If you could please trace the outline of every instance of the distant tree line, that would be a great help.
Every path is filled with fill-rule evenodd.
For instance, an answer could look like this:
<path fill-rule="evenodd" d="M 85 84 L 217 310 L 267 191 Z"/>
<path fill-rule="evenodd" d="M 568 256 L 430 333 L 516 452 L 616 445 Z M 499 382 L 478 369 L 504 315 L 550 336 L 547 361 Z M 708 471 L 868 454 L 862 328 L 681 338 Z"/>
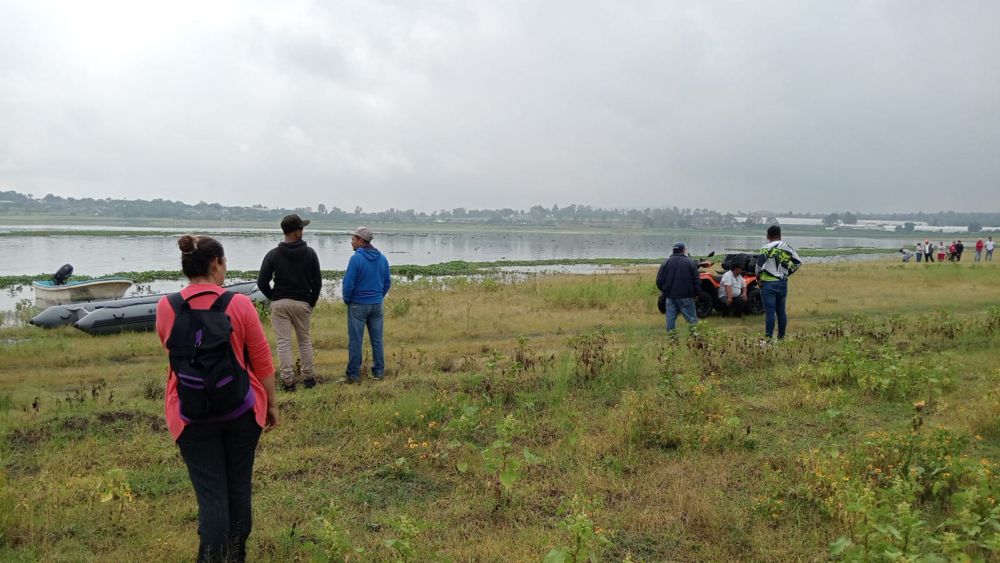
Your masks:
<path fill-rule="evenodd" d="M 289 213 L 299 213 L 314 218 L 335 221 L 427 224 L 436 223 L 553 226 L 572 224 L 585 225 L 622 225 L 653 228 L 719 228 L 750 227 L 778 223 L 778 212 L 766 211 L 725 213 L 709 209 L 672 207 L 635 209 L 610 209 L 574 204 L 561 207 L 535 205 L 526 210 L 508 208 L 494 209 L 470 209 L 459 207 L 428 212 L 393 208 L 384 211 L 366 212 L 359 206 L 349 210 L 320 203 L 314 208 L 268 208 L 261 205 L 246 206 L 228 206 L 203 201 L 193 204 L 156 198 L 152 200 L 103 199 L 62 197 L 50 194 L 40 198 L 14 191 L 0 191 L 0 214 L 43 214 L 88 217 L 197 219 L 229 221 L 274 221 Z M 1000 225 L 1000 212 L 970 213 L 945 212 L 929 213 L 866 214 L 848 212 L 827 214 L 797 213 L 789 211 L 779 214 L 784 217 L 817 218 L 827 227 L 857 224 L 859 219 L 879 219 L 911 222 L 905 226 L 913 231 L 912 222 L 923 222 L 935 226 L 953 225 L 970 227 L 970 231 L 981 230 L 984 225 Z"/>
<path fill-rule="evenodd" d="M 460 207 L 429 212 L 391 208 L 384 211 L 366 212 L 359 206 L 350 211 L 321 203 L 314 208 L 267 208 L 261 205 L 247 207 L 201 202 L 194 204 L 162 199 L 142 200 L 79 198 L 57 196 L 52 194 L 39 198 L 14 191 L 0 191 L 0 214 L 44 214 L 89 217 L 201 219 L 239 221 L 274 220 L 293 212 L 327 220 L 405 223 L 445 223 L 534 225 L 589 224 L 618 224 L 651 227 L 677 228 L 700 227 L 732 227 L 738 224 L 737 215 L 705 209 L 673 208 L 621 209 L 605 209 L 575 204 L 562 207 L 554 204 L 551 208 L 536 205 L 527 210 L 507 208 L 495 209 L 469 209 Z M 764 218 L 750 214 L 743 222 L 763 223 Z"/>

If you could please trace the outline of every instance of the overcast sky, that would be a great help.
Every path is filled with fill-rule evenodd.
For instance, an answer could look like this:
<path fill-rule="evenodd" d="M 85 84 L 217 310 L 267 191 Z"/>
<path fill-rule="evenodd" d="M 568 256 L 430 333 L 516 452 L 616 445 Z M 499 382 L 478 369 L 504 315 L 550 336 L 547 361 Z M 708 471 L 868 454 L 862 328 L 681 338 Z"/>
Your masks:
<path fill-rule="evenodd" d="M 547 1 L 488 0 L 212 1 L 0 0 L 0 187 L 43 196 L 158 198 L 289 207 L 325 205 L 354 210 L 514 207 L 577 203 L 606 207 L 705 207 L 720 210 L 877 211 L 1000 210 L 1000 2 L 995 0 Z"/>

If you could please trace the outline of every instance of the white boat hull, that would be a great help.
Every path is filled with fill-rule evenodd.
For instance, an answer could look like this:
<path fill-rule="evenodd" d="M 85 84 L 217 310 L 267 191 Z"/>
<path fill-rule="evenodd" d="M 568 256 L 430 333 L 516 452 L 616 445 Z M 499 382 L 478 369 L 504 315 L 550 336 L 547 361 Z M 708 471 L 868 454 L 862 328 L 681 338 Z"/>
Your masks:
<path fill-rule="evenodd" d="M 47 284 L 43 282 L 33 282 L 37 308 L 72 303 L 100 300 L 108 300 L 121 298 L 132 285 L 132 281 L 120 279 L 96 279 L 59 285 Z"/>

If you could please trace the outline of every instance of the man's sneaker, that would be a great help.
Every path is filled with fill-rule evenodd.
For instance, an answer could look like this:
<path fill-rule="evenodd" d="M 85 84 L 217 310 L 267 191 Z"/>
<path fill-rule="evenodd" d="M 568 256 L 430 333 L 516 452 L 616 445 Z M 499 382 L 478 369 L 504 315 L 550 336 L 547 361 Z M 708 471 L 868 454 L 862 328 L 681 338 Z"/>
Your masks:
<path fill-rule="evenodd" d="M 347 377 L 346 376 L 342 383 L 349 384 L 354 384 L 359 383 L 359 379 L 357 378 L 353 378 L 354 379 Z"/>
<path fill-rule="evenodd" d="M 303 384 L 306 389 L 310 389 L 316 386 L 317 382 L 315 378 L 311 377 L 310 377 L 303 380 Z"/>
<path fill-rule="evenodd" d="M 282 382 L 281 385 L 282 390 L 286 392 L 296 392 L 297 388 L 295 383 L 290 383 Z"/>
<path fill-rule="evenodd" d="M 374 380 L 379 381 L 383 380 L 384 378 L 384 374 L 373 374 L 372 377 Z"/>

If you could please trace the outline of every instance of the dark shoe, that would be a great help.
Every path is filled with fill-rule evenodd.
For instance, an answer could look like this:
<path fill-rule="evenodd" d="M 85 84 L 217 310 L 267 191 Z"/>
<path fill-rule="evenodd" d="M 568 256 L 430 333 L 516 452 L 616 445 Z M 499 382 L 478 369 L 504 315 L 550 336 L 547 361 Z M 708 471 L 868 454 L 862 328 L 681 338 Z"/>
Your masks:
<path fill-rule="evenodd" d="M 373 374 L 372 379 L 378 381 L 382 381 L 384 378 L 384 374 Z"/>
<path fill-rule="evenodd" d="M 310 389 L 316 386 L 317 382 L 315 378 L 311 377 L 310 377 L 303 380 L 303 384 L 306 389 Z"/>
<path fill-rule="evenodd" d="M 281 386 L 282 390 L 286 392 L 296 392 L 297 390 L 296 384 L 294 382 L 290 384 L 283 382 L 282 381 Z"/>
<path fill-rule="evenodd" d="M 359 379 L 357 378 L 351 378 L 347 377 L 342 381 L 346 384 L 354 384 L 359 383 Z"/>

